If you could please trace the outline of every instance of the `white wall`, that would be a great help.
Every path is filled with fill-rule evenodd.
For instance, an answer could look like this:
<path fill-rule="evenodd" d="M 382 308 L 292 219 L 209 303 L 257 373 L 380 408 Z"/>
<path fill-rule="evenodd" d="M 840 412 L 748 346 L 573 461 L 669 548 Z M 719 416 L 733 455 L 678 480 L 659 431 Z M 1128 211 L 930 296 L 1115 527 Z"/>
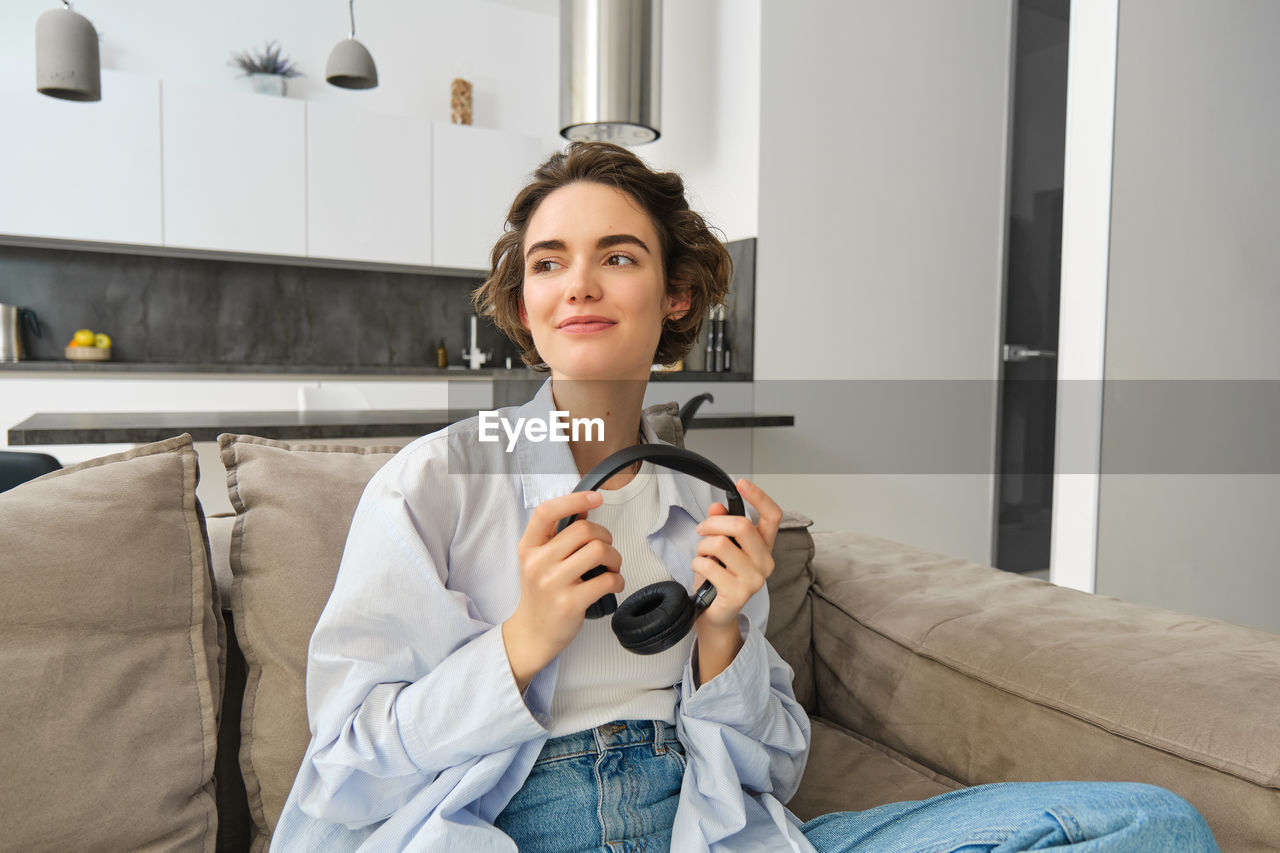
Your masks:
<path fill-rule="evenodd" d="M 656 142 L 634 148 L 653 167 L 680 171 L 690 190 L 690 203 L 731 241 L 757 236 L 760 111 L 761 0 L 668 0 L 663 7 L 663 81 L 662 136 Z"/>
<path fill-rule="evenodd" d="M 1275 327 L 1280 311 L 1280 245 L 1275 238 L 1280 216 L 1280 106 L 1274 91 L 1280 68 L 1273 35 L 1280 30 L 1280 5 L 1242 0 L 1121 0 L 1119 21 L 1105 374 L 1108 385 L 1102 423 L 1102 473 L 1098 533 L 1097 590 L 1126 599 L 1280 632 L 1280 574 L 1275 570 L 1280 546 L 1280 455 L 1276 451 L 1280 370 Z M 1165 448 L 1170 452 L 1139 474 L 1142 453 Z M 1156 392 L 1145 407 L 1125 404 L 1136 392 Z M 1234 380 L 1263 380 L 1253 387 Z"/>
<path fill-rule="evenodd" d="M 860 530 L 989 564 L 991 553 L 995 417 L 994 382 L 998 368 L 1012 6 L 1010 0 L 959 4 L 946 0 L 830 2 L 803 0 L 763 6 L 756 362 L 759 410 L 795 411 L 795 429 L 757 432 L 754 462 L 755 474 L 783 505 L 811 515 L 819 528 Z M 873 431 L 880 413 L 867 411 L 869 386 L 842 380 L 971 380 L 965 424 L 947 424 L 948 411 L 896 412 L 906 426 L 935 428 L 939 442 L 956 433 L 988 443 L 968 474 L 850 474 L 881 462 L 866 455 L 871 444 L 851 424 L 862 417 Z M 916 385 L 888 386 L 892 398 L 906 403 Z"/>

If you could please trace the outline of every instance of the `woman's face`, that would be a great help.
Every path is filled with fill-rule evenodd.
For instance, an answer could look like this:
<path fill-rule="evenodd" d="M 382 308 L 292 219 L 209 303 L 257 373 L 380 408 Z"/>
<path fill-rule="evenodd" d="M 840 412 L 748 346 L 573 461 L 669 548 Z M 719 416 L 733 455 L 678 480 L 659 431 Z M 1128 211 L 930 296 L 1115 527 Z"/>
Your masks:
<path fill-rule="evenodd" d="M 529 330 L 540 355 L 551 368 L 554 378 L 622 378 L 647 380 L 666 316 L 682 314 L 689 306 L 688 296 L 668 296 L 657 233 L 649 217 L 627 193 L 594 182 L 577 182 L 554 191 L 543 200 L 529 222 L 525 239 L 524 280 L 520 309 L 523 325 Z"/>

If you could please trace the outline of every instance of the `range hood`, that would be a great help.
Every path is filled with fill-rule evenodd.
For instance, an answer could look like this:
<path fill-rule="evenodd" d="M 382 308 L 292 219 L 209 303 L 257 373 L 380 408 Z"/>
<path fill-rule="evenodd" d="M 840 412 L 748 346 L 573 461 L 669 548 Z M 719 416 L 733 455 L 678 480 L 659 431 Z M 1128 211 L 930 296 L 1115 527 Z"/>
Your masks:
<path fill-rule="evenodd" d="M 660 134 L 661 80 L 661 0 L 561 0 L 561 135 L 570 140 L 602 140 L 624 145 L 638 145 L 656 140 Z"/>

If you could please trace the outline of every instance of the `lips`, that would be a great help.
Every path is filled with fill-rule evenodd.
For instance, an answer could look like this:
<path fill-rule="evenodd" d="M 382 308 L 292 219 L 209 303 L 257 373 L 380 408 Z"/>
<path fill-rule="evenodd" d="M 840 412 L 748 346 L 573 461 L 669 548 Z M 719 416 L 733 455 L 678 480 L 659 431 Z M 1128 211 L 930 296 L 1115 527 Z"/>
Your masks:
<path fill-rule="evenodd" d="M 602 331 L 616 325 L 615 322 L 603 317 L 592 315 L 585 315 L 566 319 L 557 327 L 561 331 L 574 334 L 583 334 Z"/>

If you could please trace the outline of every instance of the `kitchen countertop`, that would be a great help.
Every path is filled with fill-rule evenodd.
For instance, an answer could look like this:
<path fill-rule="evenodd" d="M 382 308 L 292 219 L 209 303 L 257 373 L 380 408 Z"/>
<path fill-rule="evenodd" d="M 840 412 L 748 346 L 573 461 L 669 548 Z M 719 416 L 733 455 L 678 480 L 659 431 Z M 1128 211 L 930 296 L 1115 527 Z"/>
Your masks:
<path fill-rule="evenodd" d="M 162 440 L 186 432 L 197 441 L 214 441 L 220 433 L 239 433 L 280 440 L 398 437 L 424 435 L 477 413 L 475 409 L 464 411 L 434 410 L 375 410 L 313 411 L 84 413 L 37 413 L 8 429 L 9 446 L 115 443 L 143 443 Z M 717 429 L 794 426 L 794 415 L 772 414 L 698 414 L 688 429 Z"/>

